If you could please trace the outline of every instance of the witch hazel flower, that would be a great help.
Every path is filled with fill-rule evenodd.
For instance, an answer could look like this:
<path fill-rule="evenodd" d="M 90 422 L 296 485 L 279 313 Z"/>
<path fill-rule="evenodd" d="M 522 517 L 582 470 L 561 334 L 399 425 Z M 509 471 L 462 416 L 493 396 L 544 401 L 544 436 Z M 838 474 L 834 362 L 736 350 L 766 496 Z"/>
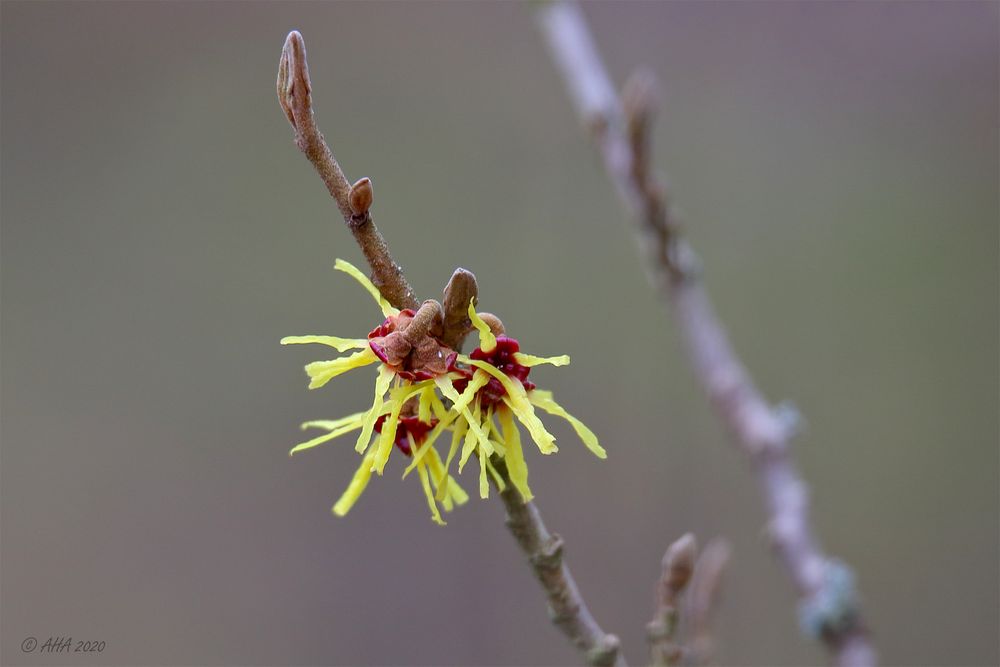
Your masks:
<path fill-rule="evenodd" d="M 332 508 L 337 516 L 345 515 L 364 491 L 373 472 L 381 476 L 394 446 L 407 456 L 420 455 L 416 468 L 434 520 L 443 523 L 437 507 L 439 501 L 446 511 L 467 501 L 467 496 L 451 477 L 432 444 L 442 429 L 435 428 L 446 413 L 439 400 L 434 403 L 435 378 L 447 372 L 457 355 L 430 335 L 440 326 L 440 305 L 433 301 L 424 302 L 418 310 L 398 310 L 388 303 L 366 276 L 348 262 L 338 259 L 334 268 L 349 274 L 367 290 L 379 305 L 385 318 L 366 338 L 353 339 L 316 335 L 283 337 L 281 344 L 322 344 L 342 352 L 358 350 L 350 355 L 306 365 L 310 389 L 322 387 L 335 377 L 350 370 L 374 364 L 378 366 L 372 406 L 367 410 L 336 420 L 307 421 L 302 428 L 318 428 L 328 432 L 292 448 L 291 455 L 360 429 L 355 449 L 364 458 L 347 489 Z M 415 408 L 418 415 L 408 414 Z"/>
<path fill-rule="evenodd" d="M 447 374 L 436 376 L 434 382 L 443 395 L 452 401 L 449 416 L 454 420 L 452 445 L 445 463 L 446 471 L 461 442 L 460 472 L 474 451 L 480 460 L 480 496 L 488 497 L 488 473 L 493 475 L 503 489 L 489 458 L 494 455 L 505 462 L 510 480 L 526 503 L 534 497 L 527 483 L 528 473 L 517 422 L 524 427 L 542 454 L 556 453 L 555 437 L 545 428 L 534 408 L 566 419 L 587 448 L 599 458 L 605 459 L 607 454 L 592 431 L 555 401 L 551 392 L 538 389 L 528 378 L 532 367 L 543 364 L 562 366 L 569 364 L 569 356 L 543 357 L 522 353 L 517 339 L 504 335 L 503 326 L 495 316 L 484 314 L 481 318 L 471 301 L 467 313 L 479 336 L 479 345 L 469 356 L 457 355 Z"/>

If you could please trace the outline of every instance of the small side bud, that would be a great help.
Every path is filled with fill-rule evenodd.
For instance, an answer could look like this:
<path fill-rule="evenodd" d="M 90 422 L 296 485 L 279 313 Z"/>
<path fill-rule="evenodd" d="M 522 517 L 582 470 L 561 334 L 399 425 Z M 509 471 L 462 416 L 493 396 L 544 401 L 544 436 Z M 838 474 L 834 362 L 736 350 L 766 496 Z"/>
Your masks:
<path fill-rule="evenodd" d="M 373 201 L 373 190 L 371 181 L 367 176 L 360 179 L 352 185 L 349 194 L 349 204 L 354 215 L 357 216 L 362 216 L 368 213 Z"/>
<path fill-rule="evenodd" d="M 486 323 L 492 333 L 496 336 L 500 336 L 505 334 L 505 329 L 501 320 L 494 314 L 486 312 L 479 313 L 480 318 Z"/>
<path fill-rule="evenodd" d="M 438 301 L 431 299 L 423 302 L 413 317 L 402 330 L 402 335 L 415 347 L 423 338 L 440 332 L 443 318 L 443 309 Z"/>

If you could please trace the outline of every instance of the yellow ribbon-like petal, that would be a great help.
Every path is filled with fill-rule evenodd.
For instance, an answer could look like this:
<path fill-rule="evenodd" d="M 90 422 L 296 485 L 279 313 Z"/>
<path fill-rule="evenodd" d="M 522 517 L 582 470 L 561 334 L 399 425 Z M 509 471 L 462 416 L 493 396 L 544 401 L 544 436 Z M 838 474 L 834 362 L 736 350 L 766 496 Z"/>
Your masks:
<path fill-rule="evenodd" d="M 442 518 L 438 509 L 428 477 L 428 472 L 425 464 L 418 465 L 418 472 L 422 488 L 432 515 L 432 520 L 439 525 L 446 525 L 446 523 Z"/>
<path fill-rule="evenodd" d="M 499 492 L 504 492 L 506 485 L 503 479 L 490 460 L 488 458 L 486 463 L 487 469 L 497 487 Z"/>
<path fill-rule="evenodd" d="M 505 388 L 507 394 L 504 398 L 504 403 L 510 406 L 514 413 L 529 432 L 542 454 L 550 454 L 559 450 L 554 443 L 555 439 L 545 428 L 534 412 L 533 406 L 528 400 L 523 386 L 520 381 L 515 381 L 498 369 L 486 362 L 469 359 L 469 363 L 497 378 Z M 506 440 L 506 431 L 504 435 Z"/>
<path fill-rule="evenodd" d="M 333 513 L 342 517 L 350 510 L 365 489 L 371 477 L 371 461 L 374 456 L 370 453 L 364 457 L 360 466 L 355 473 L 348 487 L 332 508 Z"/>
<path fill-rule="evenodd" d="M 466 436 L 463 446 L 462 453 L 459 462 L 459 472 L 461 473 L 470 456 L 476 447 L 478 439 L 474 434 L 473 424 L 481 429 L 481 411 L 480 402 L 476 401 L 473 406 L 471 418 L 469 421 L 470 429 Z"/>
<path fill-rule="evenodd" d="M 527 393 L 527 397 L 530 402 L 550 414 L 554 414 L 568 421 L 587 448 L 599 458 L 603 459 L 607 457 L 606 451 L 600 446 L 596 435 L 585 425 L 581 421 L 570 414 L 561 406 L 553 400 L 553 396 L 551 392 L 537 389 Z"/>
<path fill-rule="evenodd" d="M 305 335 L 301 336 L 288 336 L 281 339 L 280 345 L 299 344 L 320 344 L 329 346 L 335 348 L 340 352 L 344 352 L 350 349 L 361 349 L 369 345 L 367 339 L 349 339 L 332 336 L 314 335 Z"/>
<path fill-rule="evenodd" d="M 458 410 L 452 409 L 453 411 L 458 412 L 463 416 L 468 424 L 470 430 L 476 437 L 481 447 L 491 456 L 494 450 L 492 446 L 482 429 L 478 420 L 473 417 L 465 405 Z M 434 379 L 434 381 L 443 394 L 456 405 L 462 400 L 454 387 L 451 380 L 448 376 L 439 376 Z"/>
<path fill-rule="evenodd" d="M 303 431 L 310 428 L 318 428 L 330 431 L 340 428 L 353 423 L 356 421 L 360 426 L 366 413 L 360 412 L 335 420 L 313 420 L 302 423 L 300 427 Z"/>
<path fill-rule="evenodd" d="M 392 370 L 381 364 L 375 384 L 375 395 L 372 407 L 366 414 L 362 426 L 362 431 L 357 441 L 355 448 L 359 453 L 365 452 L 369 444 L 376 420 L 383 413 L 383 399 L 395 374 Z"/>
<path fill-rule="evenodd" d="M 420 393 L 418 408 L 418 419 L 422 422 L 429 424 L 431 421 L 431 397 L 434 393 L 433 387 L 427 387 Z"/>
<path fill-rule="evenodd" d="M 449 412 L 445 407 L 442 401 L 438 398 L 436 393 L 432 391 L 430 394 L 431 407 L 434 415 L 439 421 L 444 419 Z"/>
<path fill-rule="evenodd" d="M 452 476 L 448 476 L 447 481 L 447 493 L 457 506 L 465 505 L 469 498 L 467 494 Z"/>
<path fill-rule="evenodd" d="M 443 485 L 447 476 L 443 468 L 443 463 L 435 448 L 427 448 L 429 453 L 426 457 L 425 465 L 427 465 L 433 485 L 436 490 Z M 412 434 L 409 438 L 411 446 L 411 451 L 414 451 L 417 445 L 413 443 Z"/>
<path fill-rule="evenodd" d="M 455 398 L 447 395 L 445 396 L 453 400 L 453 410 L 461 411 L 469 405 L 475 397 L 478 391 L 489 382 L 490 378 L 488 374 L 476 372 L 468 383 L 464 391 Z"/>
<path fill-rule="evenodd" d="M 450 468 L 450 465 L 457 452 L 467 429 L 466 422 L 459 420 L 454 427 L 452 437 L 451 444 L 444 465 L 444 469 L 446 474 Z M 437 496 L 438 501 L 442 499 L 446 492 L 444 489 L 439 489 Z"/>
<path fill-rule="evenodd" d="M 436 491 L 435 500 L 441 501 L 446 511 L 451 511 L 454 505 L 461 505 L 468 501 L 468 497 L 457 483 L 447 472 L 436 450 L 432 448 L 427 463 Z"/>
<path fill-rule="evenodd" d="M 457 417 L 456 413 L 452 412 L 445 415 L 431 431 L 425 440 L 416 450 L 410 449 L 414 452 L 412 461 L 404 471 L 402 478 L 405 479 L 416 467 L 428 452 L 433 450 L 433 444 L 440 435 Z"/>
<path fill-rule="evenodd" d="M 487 323 L 479 317 L 474 306 L 474 298 L 469 302 L 468 315 L 474 327 L 478 330 L 480 343 L 479 347 L 484 352 L 489 352 L 496 348 L 496 338 Z"/>
<path fill-rule="evenodd" d="M 310 426 L 328 429 L 331 432 L 297 445 L 290 450 L 289 455 L 291 456 L 300 451 L 311 448 L 357 429 L 361 427 L 365 413 L 358 413 L 340 420 L 307 422 L 303 425 L 303 429 Z"/>
<path fill-rule="evenodd" d="M 518 491 L 526 503 L 534 497 L 527 484 L 528 474 L 527 466 L 524 459 L 520 441 L 520 436 L 512 417 L 511 410 L 500 407 L 496 413 L 501 424 L 507 451 L 505 458 L 508 472 L 511 482 Z"/>
<path fill-rule="evenodd" d="M 423 385 L 406 385 L 390 391 L 390 403 L 393 409 L 383 424 L 373 465 L 373 470 L 381 476 L 392 449 L 398 425 L 399 416 L 403 406 L 410 397 L 423 389 Z"/>
<path fill-rule="evenodd" d="M 333 378 L 347 371 L 376 362 L 378 358 L 369 346 L 362 350 L 351 355 L 332 360 L 312 362 L 304 367 L 311 380 L 308 389 L 315 389 L 323 386 Z"/>
<path fill-rule="evenodd" d="M 516 352 L 513 356 L 515 361 L 522 366 L 531 367 L 543 364 L 550 364 L 556 366 L 564 366 L 570 364 L 570 357 L 567 355 L 563 355 L 551 357 L 540 357 L 533 355 Z"/>
<path fill-rule="evenodd" d="M 505 453 L 505 448 L 502 442 L 502 437 L 493 421 L 493 407 L 487 408 L 487 413 L 482 422 L 483 430 L 494 449 L 496 454 L 502 458 Z"/>
<path fill-rule="evenodd" d="M 479 458 L 480 467 L 479 484 L 480 497 L 486 500 L 489 496 L 489 485 L 487 475 L 487 465 L 488 457 L 480 453 Z"/>
<path fill-rule="evenodd" d="M 364 287 L 375 300 L 386 317 L 396 315 L 400 312 L 389 303 L 381 294 L 368 277 L 363 274 L 358 268 L 346 261 L 338 258 L 335 263 L 334 268 L 346 273 L 352 277 Z"/>
<path fill-rule="evenodd" d="M 300 451 L 312 448 L 353 430 L 358 427 L 348 428 L 331 431 L 331 432 L 317 437 L 305 442 L 295 445 L 289 452 L 289 457 Z"/>

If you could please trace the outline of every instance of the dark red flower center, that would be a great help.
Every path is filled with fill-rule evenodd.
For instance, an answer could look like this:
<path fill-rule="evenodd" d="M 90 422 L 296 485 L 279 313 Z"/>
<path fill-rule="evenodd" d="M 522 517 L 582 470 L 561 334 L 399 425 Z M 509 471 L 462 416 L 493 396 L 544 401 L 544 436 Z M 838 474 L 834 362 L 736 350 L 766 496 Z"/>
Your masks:
<path fill-rule="evenodd" d="M 535 384 L 527 380 L 531 369 L 517 362 L 514 356 L 519 350 L 519 344 L 517 340 L 506 336 L 497 336 L 496 341 L 496 347 L 487 353 L 478 347 L 469 355 L 471 359 L 488 363 L 507 375 L 521 382 L 526 390 L 535 389 Z M 488 383 L 479 390 L 478 394 L 482 407 L 487 407 L 499 404 L 507 393 L 502 383 L 496 377 L 491 377 Z M 452 381 L 458 392 L 464 391 L 472 377 L 474 369 L 460 368 L 453 363 L 449 365 L 449 370 L 461 373 L 463 377 Z"/>
<path fill-rule="evenodd" d="M 418 417 L 412 416 L 399 417 L 394 440 L 395 445 L 407 456 L 412 456 L 409 436 L 413 436 L 413 440 L 418 446 L 425 441 L 428 433 L 438 422 L 437 418 L 432 418 L 430 423 L 422 422 Z M 381 415 L 375 423 L 374 430 L 380 434 L 388 415 Z"/>

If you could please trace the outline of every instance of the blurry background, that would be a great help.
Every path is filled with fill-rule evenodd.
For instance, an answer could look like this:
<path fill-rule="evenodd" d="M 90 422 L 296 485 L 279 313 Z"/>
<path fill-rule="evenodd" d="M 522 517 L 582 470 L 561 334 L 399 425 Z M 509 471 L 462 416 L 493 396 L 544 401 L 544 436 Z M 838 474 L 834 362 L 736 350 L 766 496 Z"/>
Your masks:
<path fill-rule="evenodd" d="M 354 372 L 310 393 L 301 365 L 324 356 L 322 349 L 280 348 L 283 334 L 363 335 L 381 318 L 365 293 L 331 266 L 335 257 L 363 261 L 320 181 L 297 150 L 273 91 L 279 52 L 288 29 L 302 29 L 308 46 L 319 122 L 350 178 L 373 177 L 374 216 L 421 297 L 436 297 L 456 265 L 478 275 L 482 301 L 533 354 L 571 354 L 573 366 L 532 373 L 600 435 L 611 456 L 598 462 L 554 420 L 561 453 L 529 460 L 540 510 L 568 545 L 568 560 L 599 622 L 622 637 L 631 662 L 646 660 L 644 633 L 663 549 L 684 531 L 728 537 L 735 549 L 718 626 L 719 661 L 734 664 L 821 664 L 826 655 L 797 632 L 792 585 L 766 549 L 762 504 L 754 482 L 691 377 L 667 314 L 645 282 L 623 215 L 524 4 L 3 3 L 2 12 L 2 659 L 5 664 L 78 663 L 81 657 L 22 655 L 25 636 L 104 640 L 108 647 L 89 664 L 577 664 L 579 657 L 549 623 L 540 590 L 504 528 L 500 503 L 473 501 L 441 528 L 431 524 L 416 479 L 399 480 L 400 457 L 344 520 L 329 512 L 358 464 L 348 439 L 289 459 L 301 420 L 342 416 L 369 403 L 372 372 Z M 659 74 L 665 91 L 656 149 L 735 345 L 768 397 L 795 400 L 810 424 L 794 451 L 813 492 L 815 525 L 826 548 L 855 567 L 877 645 L 888 664 L 992 664 L 998 662 L 998 11 L 996 3 L 833 3 L 587 4 L 585 10 L 616 81 L 643 63 Z"/>

